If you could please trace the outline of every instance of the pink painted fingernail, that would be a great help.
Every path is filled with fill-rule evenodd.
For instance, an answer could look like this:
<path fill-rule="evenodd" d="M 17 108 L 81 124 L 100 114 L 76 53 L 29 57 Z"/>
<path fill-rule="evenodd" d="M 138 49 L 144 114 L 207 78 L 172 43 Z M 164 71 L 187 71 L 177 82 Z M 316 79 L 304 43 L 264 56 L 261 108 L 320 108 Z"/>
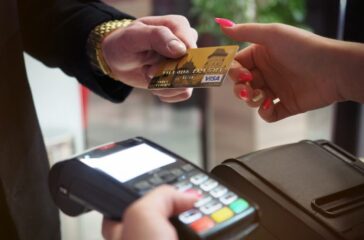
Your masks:
<path fill-rule="evenodd" d="M 238 79 L 240 81 L 245 82 L 249 82 L 253 80 L 253 76 L 252 75 L 250 72 L 243 72 L 239 74 Z"/>
<path fill-rule="evenodd" d="M 235 25 L 236 24 L 232 21 L 228 19 L 222 18 L 215 18 L 215 22 L 219 24 L 222 27 L 231 27 Z"/>
<path fill-rule="evenodd" d="M 268 110 L 270 107 L 272 103 L 272 102 L 271 98 L 266 98 L 263 103 L 262 105 L 262 109 L 264 110 Z"/>
<path fill-rule="evenodd" d="M 241 93 L 239 94 L 241 99 L 245 100 L 246 102 L 249 98 L 249 93 L 247 89 L 243 89 L 239 92 Z"/>

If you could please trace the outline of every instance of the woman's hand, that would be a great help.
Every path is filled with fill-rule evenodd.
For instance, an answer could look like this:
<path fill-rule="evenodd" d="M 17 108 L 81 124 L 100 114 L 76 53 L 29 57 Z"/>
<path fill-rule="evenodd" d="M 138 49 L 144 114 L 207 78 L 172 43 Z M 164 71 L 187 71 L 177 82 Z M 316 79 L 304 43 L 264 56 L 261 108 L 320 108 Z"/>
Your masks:
<path fill-rule="evenodd" d="M 259 114 L 265 121 L 272 122 L 300 113 L 328 105 L 336 101 L 345 100 L 339 87 L 343 84 L 338 81 L 340 75 L 334 67 L 338 65 L 335 59 L 330 52 L 331 46 L 337 44 L 335 40 L 327 39 L 306 31 L 283 24 L 234 24 L 223 19 L 217 19 L 226 35 L 237 41 L 254 43 L 238 53 L 230 71 L 230 77 L 235 83 L 234 92 L 237 97 L 245 101 L 252 107 L 259 107 Z"/>

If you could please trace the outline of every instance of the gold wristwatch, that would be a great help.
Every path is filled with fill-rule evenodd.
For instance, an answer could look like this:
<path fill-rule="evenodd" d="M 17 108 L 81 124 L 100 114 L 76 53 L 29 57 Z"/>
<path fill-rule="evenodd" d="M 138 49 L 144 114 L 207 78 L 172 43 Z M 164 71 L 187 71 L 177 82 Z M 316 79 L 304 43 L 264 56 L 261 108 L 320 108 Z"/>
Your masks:
<path fill-rule="evenodd" d="M 122 20 L 114 20 L 102 23 L 94 28 L 89 35 L 87 42 L 87 53 L 90 60 L 91 64 L 94 68 L 102 73 L 102 74 L 107 75 L 113 78 L 111 70 L 104 58 L 103 52 L 101 46 L 102 41 L 105 37 L 116 29 L 125 27 L 132 23 L 133 20 L 129 19 L 124 19 Z"/>

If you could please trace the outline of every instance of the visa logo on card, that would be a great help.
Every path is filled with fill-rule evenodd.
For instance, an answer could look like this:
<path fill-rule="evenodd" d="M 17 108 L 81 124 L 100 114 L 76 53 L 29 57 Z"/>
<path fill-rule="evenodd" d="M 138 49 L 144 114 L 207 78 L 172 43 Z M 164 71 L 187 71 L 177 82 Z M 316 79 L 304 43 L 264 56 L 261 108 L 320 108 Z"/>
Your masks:
<path fill-rule="evenodd" d="M 203 79 L 202 79 L 201 83 L 205 83 L 218 82 L 222 82 L 224 75 L 222 74 L 218 74 L 220 75 L 204 75 Z"/>
<path fill-rule="evenodd" d="M 239 46 L 233 45 L 231 46 L 221 46 L 202 48 L 188 49 L 186 55 L 178 59 L 167 59 L 161 62 L 161 67 L 157 73 L 150 82 L 148 88 L 151 89 L 176 88 L 193 87 L 216 87 L 221 85 L 228 71 Z"/>

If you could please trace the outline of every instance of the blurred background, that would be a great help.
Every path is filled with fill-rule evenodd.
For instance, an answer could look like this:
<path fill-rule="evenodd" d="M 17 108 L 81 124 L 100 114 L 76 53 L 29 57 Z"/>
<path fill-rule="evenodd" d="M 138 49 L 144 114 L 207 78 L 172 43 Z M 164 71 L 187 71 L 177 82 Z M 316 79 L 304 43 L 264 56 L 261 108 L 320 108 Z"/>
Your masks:
<path fill-rule="evenodd" d="M 272 146 L 299 141 L 305 139 L 329 139 L 357 156 L 364 156 L 364 130 L 363 126 L 364 112 L 363 107 L 356 103 L 348 102 L 292 117 L 277 123 L 267 124 L 260 119 L 256 111 L 247 107 L 233 96 L 231 80 L 227 79 L 222 87 L 210 89 L 195 89 L 192 98 L 186 102 L 175 104 L 164 104 L 145 90 L 135 89 L 123 104 L 113 104 L 95 95 L 79 85 L 76 80 L 64 75 L 60 70 L 48 68 L 25 54 L 28 73 L 36 106 L 51 164 L 93 146 L 136 136 L 142 136 L 154 141 L 208 170 L 226 159 L 239 156 L 257 150 Z M 229 18 L 236 22 L 280 22 L 304 28 L 324 36 L 360 42 L 364 40 L 362 28 L 364 3 L 360 0 L 205 0 L 105 0 L 106 3 L 137 17 L 152 15 L 179 14 L 186 16 L 199 32 L 199 47 L 227 44 L 235 44 L 220 34 L 219 27 L 214 22 L 215 17 Z M 70 218 L 62 215 L 62 229 L 63 239 L 103 239 L 100 233 L 102 216 L 93 212 L 77 218 Z M 240 44 L 241 48 L 247 45 Z"/>

